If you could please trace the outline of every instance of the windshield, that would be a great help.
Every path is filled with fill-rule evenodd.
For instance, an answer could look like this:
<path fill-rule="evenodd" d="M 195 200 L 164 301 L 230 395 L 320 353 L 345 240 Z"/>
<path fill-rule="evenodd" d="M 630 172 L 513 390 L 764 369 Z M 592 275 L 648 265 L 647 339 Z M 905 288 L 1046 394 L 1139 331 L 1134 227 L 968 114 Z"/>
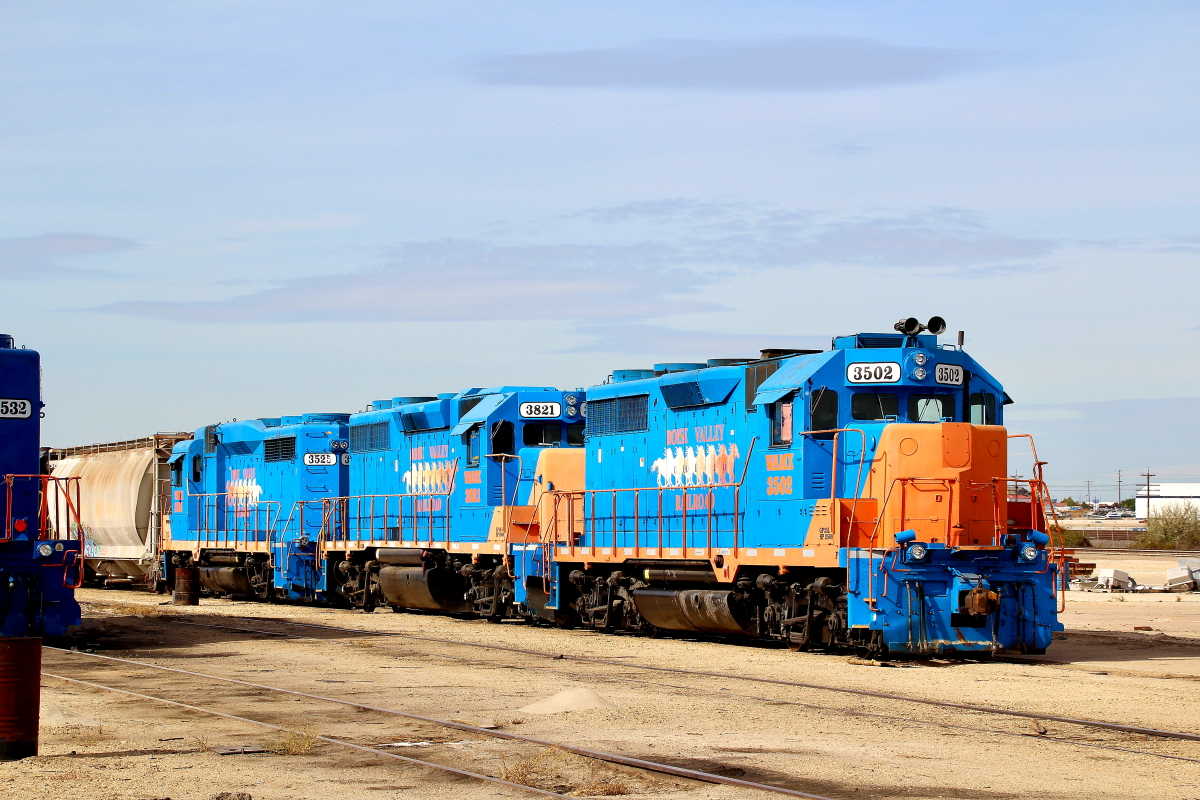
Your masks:
<path fill-rule="evenodd" d="M 897 418 L 899 414 L 899 398 L 897 394 L 891 393 L 857 392 L 852 397 L 851 417 L 856 420 L 882 420 L 888 417 Z"/>
<path fill-rule="evenodd" d="M 910 395 L 908 401 L 908 421 L 913 422 L 938 422 L 944 419 L 953 419 L 955 407 L 954 397 L 950 395 Z"/>

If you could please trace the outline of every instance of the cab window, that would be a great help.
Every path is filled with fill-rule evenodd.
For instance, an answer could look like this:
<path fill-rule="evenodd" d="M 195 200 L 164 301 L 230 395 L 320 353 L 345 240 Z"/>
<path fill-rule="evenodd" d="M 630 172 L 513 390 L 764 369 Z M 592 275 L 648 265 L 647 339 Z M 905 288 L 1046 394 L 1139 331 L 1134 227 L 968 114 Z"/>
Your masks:
<path fill-rule="evenodd" d="M 969 400 L 969 423 L 983 425 L 996 425 L 996 400 L 995 395 L 988 393 L 971 393 Z"/>
<path fill-rule="evenodd" d="M 562 433 L 560 424 L 556 422 L 545 422 L 541 423 L 528 423 L 524 424 L 522 438 L 525 447 L 540 447 L 557 446 L 561 444 Z"/>
<path fill-rule="evenodd" d="M 183 460 L 182 458 L 171 464 L 171 482 L 173 486 L 181 486 L 183 478 Z"/>
<path fill-rule="evenodd" d="M 582 422 L 571 423 L 567 425 L 567 430 L 566 437 L 568 446 L 577 447 L 581 447 L 585 445 L 585 428 L 586 422 Z"/>
<path fill-rule="evenodd" d="M 954 397 L 950 395 L 933 395 L 922 394 L 910 396 L 908 402 L 908 422 L 939 422 L 945 419 L 953 419 L 955 415 L 955 408 Z"/>
<path fill-rule="evenodd" d="M 810 431 L 831 431 L 838 428 L 839 411 L 838 404 L 838 395 L 836 391 L 823 387 L 812 391 L 810 399 Z M 813 434 L 813 439 L 830 439 L 834 438 L 834 432 Z"/>
<path fill-rule="evenodd" d="M 477 424 L 471 427 L 463 437 L 466 450 L 467 460 L 468 466 L 478 466 L 480 457 L 480 425 Z"/>
<path fill-rule="evenodd" d="M 852 395 L 851 417 L 856 420 L 882 420 L 890 417 L 895 418 L 899 416 L 899 402 L 898 395 L 891 393 L 857 392 Z"/>
<path fill-rule="evenodd" d="M 202 478 L 202 457 L 198 455 L 193 455 L 191 462 L 191 480 L 194 482 L 200 482 Z"/>
<path fill-rule="evenodd" d="M 793 440 L 793 415 L 794 403 L 793 398 L 791 396 L 771 405 L 771 446 L 776 447 L 786 447 L 791 445 Z"/>
<path fill-rule="evenodd" d="M 491 448 L 490 452 L 494 455 L 515 455 L 515 435 L 514 424 L 510 421 L 504 420 L 493 423 L 490 430 Z"/>

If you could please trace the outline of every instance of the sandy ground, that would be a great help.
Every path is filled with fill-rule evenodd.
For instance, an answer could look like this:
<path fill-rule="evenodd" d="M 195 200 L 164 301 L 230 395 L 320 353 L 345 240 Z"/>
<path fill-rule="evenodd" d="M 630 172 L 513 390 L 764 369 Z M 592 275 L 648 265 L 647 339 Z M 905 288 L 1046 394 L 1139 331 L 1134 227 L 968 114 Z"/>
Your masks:
<path fill-rule="evenodd" d="M 683 675 L 552 658 L 554 653 L 577 653 L 632 664 L 652 664 L 801 681 L 1200 733 L 1200 596 L 1071 594 L 1063 616 L 1068 632 L 1043 658 L 1013 662 L 924 661 L 881 667 L 827 655 L 794 653 L 773 648 L 680 639 L 656 640 L 407 614 L 357 612 L 205 599 L 199 608 L 160 606 L 164 597 L 133 592 L 83 590 L 90 625 L 101 637 L 98 653 L 474 724 L 497 725 L 499 730 L 685 766 L 836 798 L 1092 798 L 1117 786 L 1123 798 L 1200 798 L 1200 744 L 726 678 Z M 313 740 L 314 734 L 367 745 L 412 744 L 384 750 L 579 795 L 706 799 L 768 797 L 762 792 L 652 774 L 374 712 L 94 658 L 85 654 L 46 650 L 45 671 L 288 727 L 290 734 L 46 677 L 43 695 L 42 755 L 0 767 L 0 797 L 208 800 L 224 792 L 249 794 L 254 800 L 523 797 L 524 792 Z M 551 656 L 536 656 L 443 643 L 287 626 L 273 619 L 537 649 Z M 532 714 L 521 709 L 565 690 L 592 690 L 616 707 Z M 210 751 L 221 744 L 263 746 L 278 752 L 221 756 Z M 300 639 L 233 630 L 221 625 L 299 634 Z M 1139 559 L 1130 565 L 1148 574 L 1157 566 Z"/>

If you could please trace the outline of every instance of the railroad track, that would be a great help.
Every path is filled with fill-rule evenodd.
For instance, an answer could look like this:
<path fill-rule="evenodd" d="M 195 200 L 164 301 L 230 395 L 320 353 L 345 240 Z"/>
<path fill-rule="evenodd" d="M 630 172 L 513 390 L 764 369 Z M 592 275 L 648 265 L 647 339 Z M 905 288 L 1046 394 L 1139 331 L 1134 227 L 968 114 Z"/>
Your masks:
<path fill-rule="evenodd" d="M 810 800 L 833 800 L 827 797 L 791 789 L 643 759 L 470 725 L 452 721 L 254 682 L 104 655 L 54 648 L 46 648 L 71 656 L 123 664 L 154 671 L 171 673 L 209 681 L 225 683 L 388 715 L 483 736 L 558 749 L 588 758 L 707 783 L 720 784 Z M 524 790 L 542 796 L 567 798 L 569 796 L 505 780 L 501 778 L 406 756 L 330 737 L 314 736 L 319 741 L 443 771 L 462 776 Z M 280 731 L 289 730 L 283 726 L 169 699 L 43 670 L 43 675 L 55 679 L 186 709 L 197 712 Z"/>
<path fill-rule="evenodd" d="M 625 676 L 620 677 L 585 674 L 546 667 L 534 667 L 503 664 L 495 661 L 416 650 L 405 651 L 429 657 L 517 670 L 531 670 L 569 677 L 616 683 L 635 683 L 644 686 L 698 692 L 726 698 L 733 697 L 778 705 L 787 705 L 821 711 L 829 711 L 849 716 L 896 721 L 908 724 L 920 724 L 975 733 L 986 733 L 1078 747 L 1110 750 L 1152 757 L 1200 763 L 1200 759 L 1069 739 L 972 726 L 946 722 L 918 719 L 908 716 L 864 711 L 764 696 L 638 679 Z M 179 621 L 180 624 L 329 643 L 338 640 L 212 623 Z M 1043 662 L 1029 661 L 1020 663 L 1038 664 Z M 1053 717 L 1038 717 L 1053 722 Z M 356 632 L 358 629 L 335 629 Z M 285 621 L 278 621 L 282 624 L 292 624 Z M 240 619 L 261 619 L 242 617 Z"/>
<path fill-rule="evenodd" d="M 1076 556 L 1092 554 L 1099 554 L 1162 557 L 1191 557 L 1200 558 L 1200 550 L 1155 550 L 1131 548 L 1074 547 L 1063 549 L 1069 555 Z"/>
<path fill-rule="evenodd" d="M 1066 717 L 997 707 L 937 700 L 857 688 L 713 671 L 695 670 L 576 655 L 487 643 L 358 628 L 348 628 L 295 621 L 236 615 L 239 620 L 324 630 L 333 632 L 412 640 L 528 655 L 559 661 L 565 660 L 655 672 L 697 676 L 810 689 L 826 692 L 868 697 L 992 715 L 1015 717 L 1169 739 L 1200 742 L 1200 734 L 1125 725 L 1109 721 Z M 274 632 L 251 629 L 241 629 L 268 635 Z M 212 627 L 233 627 L 212 624 Z M 198 625 L 202 623 L 184 623 Z"/>

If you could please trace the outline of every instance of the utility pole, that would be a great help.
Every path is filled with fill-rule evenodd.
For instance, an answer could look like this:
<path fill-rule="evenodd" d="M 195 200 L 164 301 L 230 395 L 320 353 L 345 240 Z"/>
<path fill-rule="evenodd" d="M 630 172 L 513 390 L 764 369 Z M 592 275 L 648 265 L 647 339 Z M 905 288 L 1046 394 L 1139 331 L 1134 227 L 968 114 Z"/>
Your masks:
<path fill-rule="evenodd" d="M 1150 478 L 1155 476 L 1155 473 L 1150 473 L 1148 468 L 1147 473 L 1142 473 L 1141 475 L 1146 478 L 1146 518 L 1149 519 L 1150 515 Z"/>
<path fill-rule="evenodd" d="M 1091 497 L 1090 488 L 1093 481 L 1089 480 L 1085 480 L 1087 495 L 1087 503 L 1091 506 Z"/>
<path fill-rule="evenodd" d="M 1118 481 L 1117 485 L 1118 493 L 1118 499 L 1117 506 L 1120 507 L 1121 501 L 1121 470 L 1118 470 Z"/>

